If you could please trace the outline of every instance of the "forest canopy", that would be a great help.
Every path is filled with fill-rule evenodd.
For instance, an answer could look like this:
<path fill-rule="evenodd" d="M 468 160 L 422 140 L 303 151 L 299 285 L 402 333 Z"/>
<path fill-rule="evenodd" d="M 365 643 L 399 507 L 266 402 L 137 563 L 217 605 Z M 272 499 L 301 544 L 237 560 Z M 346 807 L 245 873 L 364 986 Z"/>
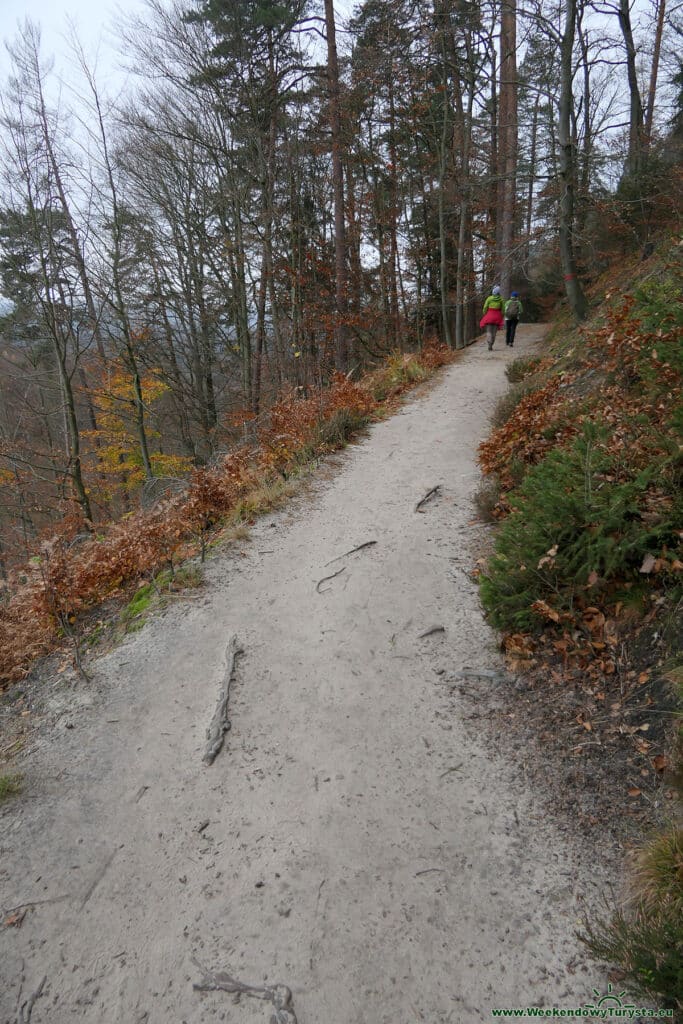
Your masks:
<path fill-rule="evenodd" d="M 658 0 L 631 7 L 627 0 L 500 2 L 368 0 L 343 19 L 330 2 L 251 0 L 148 0 L 145 16 L 121 28 L 121 56 L 136 75 L 123 96 L 109 96 L 76 40 L 70 58 L 81 86 L 67 93 L 42 49 L 39 27 L 28 22 L 9 46 L 12 72 L 0 96 L 0 573 L 30 555 L 41 535 L 64 516 L 76 513 L 87 527 L 129 512 L 150 480 L 182 478 L 257 434 L 271 406 L 290 387 L 304 399 L 328 383 L 334 370 L 353 375 L 392 352 L 422 347 L 434 338 L 459 349 L 476 337 L 482 300 L 493 284 L 523 293 L 527 313 L 541 315 L 563 297 L 578 321 L 587 313 L 586 288 L 610 258 L 648 248 L 660 229 L 675 227 L 679 218 L 682 79 L 680 9 Z"/>

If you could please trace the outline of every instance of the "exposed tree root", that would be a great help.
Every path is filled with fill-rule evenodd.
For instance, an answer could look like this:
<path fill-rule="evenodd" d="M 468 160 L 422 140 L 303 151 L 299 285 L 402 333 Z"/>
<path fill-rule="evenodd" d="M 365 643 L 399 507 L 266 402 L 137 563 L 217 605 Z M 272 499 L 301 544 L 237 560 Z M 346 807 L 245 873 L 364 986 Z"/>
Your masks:
<path fill-rule="evenodd" d="M 233 635 L 226 649 L 227 666 L 222 685 L 219 700 L 211 722 L 207 730 L 207 746 L 203 758 L 204 764 L 211 765 L 222 748 L 225 734 L 231 727 L 231 723 L 228 717 L 228 707 L 230 692 L 230 687 L 234 676 L 237 656 L 244 653 L 236 636 Z"/>
<path fill-rule="evenodd" d="M 343 557 L 347 556 L 377 544 L 377 540 L 371 540 L 360 545 L 346 552 L 339 556 L 337 556 L 328 562 L 325 566 L 329 565 Z"/>
<path fill-rule="evenodd" d="M 275 1011 L 270 1020 L 270 1024 L 297 1024 L 297 1019 L 293 1008 L 291 991 L 286 985 L 278 984 L 271 987 L 264 987 L 254 986 L 243 983 L 224 972 L 209 973 L 194 960 L 204 975 L 201 981 L 193 984 L 194 991 L 223 991 L 240 995 L 242 994 L 271 1003 Z"/>
<path fill-rule="evenodd" d="M 422 639 L 434 634 L 439 633 L 445 633 L 445 627 L 442 625 L 435 625 L 427 630 L 423 633 L 419 635 L 418 639 Z"/>
<path fill-rule="evenodd" d="M 441 485 L 436 485 L 427 492 L 421 500 L 417 502 L 414 511 L 416 512 L 420 512 L 424 504 L 425 504 L 441 490 Z"/>
<path fill-rule="evenodd" d="M 325 582 L 330 580 L 338 576 L 345 571 L 346 567 L 345 566 L 336 572 L 330 575 L 325 577 L 318 582 L 316 586 L 316 591 L 319 593 L 324 592 L 320 590 L 321 585 Z"/>

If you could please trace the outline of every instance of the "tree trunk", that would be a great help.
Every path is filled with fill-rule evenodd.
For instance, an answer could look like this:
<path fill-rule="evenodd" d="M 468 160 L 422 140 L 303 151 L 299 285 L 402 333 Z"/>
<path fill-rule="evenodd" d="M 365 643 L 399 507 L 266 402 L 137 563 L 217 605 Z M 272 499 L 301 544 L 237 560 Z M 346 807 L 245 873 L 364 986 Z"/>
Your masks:
<path fill-rule="evenodd" d="M 592 99 L 591 92 L 591 64 L 589 55 L 588 40 L 580 22 L 578 28 L 579 45 L 581 50 L 583 75 L 583 94 L 582 98 L 583 116 L 583 141 L 581 155 L 581 173 L 577 175 L 579 184 L 578 189 L 579 211 L 577 221 L 582 227 L 585 222 L 585 216 L 587 209 L 587 198 L 589 194 L 592 166 L 592 154 L 593 146 L 591 112 Z"/>
<path fill-rule="evenodd" d="M 97 349 L 101 360 L 105 362 L 105 352 L 99 325 L 99 318 L 95 305 L 89 277 L 75 224 L 64 186 L 58 159 L 55 151 L 52 132 L 43 90 L 43 71 L 40 63 L 38 30 L 33 26 L 27 24 L 24 35 L 24 41 L 30 54 L 32 82 L 35 90 L 36 111 L 39 120 L 49 166 L 53 176 L 72 249 L 72 254 L 77 270 Z"/>
<path fill-rule="evenodd" d="M 654 111 L 661 46 L 666 8 L 666 0 L 657 0 L 657 20 L 653 54 L 644 125 L 644 137 L 645 147 L 649 148 L 652 139 Z"/>
<path fill-rule="evenodd" d="M 52 340 L 55 357 L 57 363 L 68 441 L 69 463 L 69 475 L 72 481 L 76 499 L 81 508 L 84 518 L 89 524 L 92 520 L 92 513 L 89 498 L 83 479 L 80 446 L 80 436 L 70 375 L 66 366 L 65 351 L 64 347 L 58 342 L 55 329 L 55 335 Z"/>
<path fill-rule="evenodd" d="M 467 109 L 462 114 L 462 177 L 458 242 L 456 292 L 456 309 L 455 340 L 456 348 L 463 348 L 468 342 L 465 308 L 469 295 L 469 257 L 472 247 L 471 224 L 471 195 L 470 162 L 472 130 L 472 114 L 474 98 L 474 83 L 471 81 L 468 93 Z"/>
<path fill-rule="evenodd" d="M 133 381 L 133 394 L 134 418 L 139 441 L 142 464 L 146 479 L 152 479 L 154 475 L 149 452 L 144 415 L 144 403 L 140 376 L 131 336 L 127 340 L 127 358 Z"/>
<path fill-rule="evenodd" d="M 348 232 L 350 275 L 350 294 L 352 311 L 356 316 L 360 313 L 362 302 L 362 273 L 361 250 L 362 229 L 360 218 L 360 213 L 357 208 L 355 183 L 349 162 L 347 163 L 346 174 L 348 205 Z"/>
<path fill-rule="evenodd" d="M 498 162 L 500 177 L 498 220 L 500 224 L 499 236 L 500 240 L 499 259 L 500 286 L 503 296 L 509 296 L 511 283 L 516 209 L 516 174 L 518 141 L 516 42 L 516 0 L 503 0 L 501 12 L 500 61 L 499 150 Z"/>
<path fill-rule="evenodd" d="M 626 62 L 629 93 L 629 123 L 628 152 L 626 164 L 626 172 L 630 175 L 637 176 L 642 167 L 643 145 L 643 110 L 637 75 L 636 58 L 636 50 L 631 25 L 629 0 L 620 0 L 618 16 L 626 51 Z"/>
<path fill-rule="evenodd" d="M 389 172 L 389 181 L 390 253 L 390 270 L 389 279 L 390 301 L 390 313 L 392 321 L 392 332 L 394 343 L 398 345 L 399 350 L 403 350 L 403 338 L 399 314 L 398 285 L 399 270 L 398 221 L 400 206 L 398 201 L 399 187 L 397 173 L 396 119 L 393 66 L 390 72 L 388 85 L 389 99 L 389 137 L 388 142 L 390 167 Z"/>
<path fill-rule="evenodd" d="M 244 245 L 241 204 L 236 196 L 233 201 L 234 237 L 234 245 L 231 249 L 233 256 L 234 273 L 237 333 L 241 357 L 242 375 L 242 388 L 244 399 L 248 404 L 255 400 L 252 394 L 252 350 L 248 311 L 246 276 L 246 255 Z M 262 341 L 258 360 L 262 358 L 263 346 Z M 255 401 L 256 412 L 260 395 Z M 259 384 L 261 368 L 258 364 Z"/>
<path fill-rule="evenodd" d="M 561 44 L 561 74 L 558 130 L 560 195 L 559 218 L 559 236 L 560 256 L 567 298 L 571 309 L 577 321 L 584 320 L 587 310 L 586 299 L 578 277 L 573 245 L 574 219 L 575 155 L 571 129 L 573 98 L 572 90 L 573 74 L 572 60 L 576 21 L 576 0 L 567 0 L 564 31 Z"/>
<path fill-rule="evenodd" d="M 488 172 L 489 176 L 487 222 L 487 243 L 484 258 L 483 277 L 490 282 L 497 276 L 496 255 L 500 249 L 502 225 L 499 218 L 498 187 L 499 177 L 501 173 L 499 148 L 500 142 L 498 133 L 499 115 L 498 71 L 495 46 L 491 43 L 489 53 L 491 68 L 490 75 L 491 87 L 490 110 L 490 148 Z"/>
<path fill-rule="evenodd" d="M 450 130 L 449 107 L 447 37 L 445 21 L 447 12 L 442 8 L 442 17 L 444 21 L 441 33 L 442 89 L 441 96 L 443 107 L 439 148 L 438 214 L 439 234 L 439 253 L 440 257 L 439 280 L 441 311 L 442 335 L 444 342 L 449 348 L 453 347 L 450 318 L 448 261 L 447 228 L 445 201 L 445 195 L 447 172 L 447 158 L 449 150 L 449 134 Z"/>
<path fill-rule="evenodd" d="M 152 479 L 153 475 L 145 423 L 145 411 L 140 374 L 134 347 L 134 337 L 126 305 L 121 274 L 122 250 L 122 220 L 119 207 L 118 194 L 110 158 L 106 130 L 98 93 L 94 79 L 89 76 L 89 82 L 97 115 L 103 161 L 110 191 L 111 211 L 111 232 L 113 246 L 111 268 L 114 299 L 109 301 L 117 315 L 124 340 L 125 354 L 124 360 L 128 365 L 133 384 L 133 393 L 134 419 L 140 447 L 141 460 L 146 479 Z M 84 267 L 84 280 L 88 279 Z"/>
<path fill-rule="evenodd" d="M 334 201 L 334 225 L 336 322 L 334 334 L 334 358 L 336 368 L 344 373 L 348 367 L 348 335 L 346 319 L 347 309 L 347 281 L 343 168 L 342 153 L 340 91 L 335 18 L 333 0 L 324 0 L 328 60 L 327 69 L 329 105 L 329 115 L 332 149 L 332 170 Z"/>
<path fill-rule="evenodd" d="M 538 131 L 539 97 L 537 93 L 534 105 L 532 121 L 529 164 L 529 179 L 527 193 L 527 200 L 524 261 L 525 269 L 528 270 L 531 248 L 531 236 L 533 217 L 536 155 Z"/>
<path fill-rule="evenodd" d="M 157 259 L 152 251 L 149 258 L 154 280 L 155 289 L 158 297 L 159 309 L 161 315 L 166 346 L 166 352 L 169 360 L 171 371 L 170 375 L 174 386 L 173 393 L 178 405 L 178 423 L 183 446 L 188 456 L 194 459 L 196 455 L 196 447 L 192 436 L 189 417 L 186 405 L 186 397 L 182 376 L 176 355 L 173 331 L 169 320 L 167 306 L 162 293 L 162 284 Z"/>

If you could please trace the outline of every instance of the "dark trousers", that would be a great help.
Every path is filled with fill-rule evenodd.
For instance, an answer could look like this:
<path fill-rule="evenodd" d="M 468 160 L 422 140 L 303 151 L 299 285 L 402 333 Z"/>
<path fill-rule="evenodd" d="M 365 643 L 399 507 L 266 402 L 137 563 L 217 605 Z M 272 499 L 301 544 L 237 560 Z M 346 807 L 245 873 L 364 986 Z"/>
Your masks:
<path fill-rule="evenodd" d="M 515 334 L 518 322 L 518 318 L 511 318 L 505 320 L 506 328 L 506 345 L 513 346 Z"/>

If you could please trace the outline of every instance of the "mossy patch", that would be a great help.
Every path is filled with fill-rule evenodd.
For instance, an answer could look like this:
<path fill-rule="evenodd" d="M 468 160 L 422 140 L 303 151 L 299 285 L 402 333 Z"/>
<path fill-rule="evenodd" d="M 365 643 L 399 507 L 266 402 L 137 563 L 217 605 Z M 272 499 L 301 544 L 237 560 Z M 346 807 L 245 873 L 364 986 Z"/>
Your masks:
<path fill-rule="evenodd" d="M 4 801 L 18 794 L 21 790 L 22 776 L 18 773 L 10 773 L 6 774 L 0 774 L 0 802 Z"/>
<path fill-rule="evenodd" d="M 167 569 L 160 573 L 152 580 L 139 586 L 133 597 L 121 611 L 119 618 L 125 632 L 137 632 L 143 627 L 147 619 L 147 613 L 153 609 L 163 607 L 172 595 L 181 591 L 195 588 L 201 585 L 203 577 L 200 568 L 191 563 L 176 570 Z"/>

